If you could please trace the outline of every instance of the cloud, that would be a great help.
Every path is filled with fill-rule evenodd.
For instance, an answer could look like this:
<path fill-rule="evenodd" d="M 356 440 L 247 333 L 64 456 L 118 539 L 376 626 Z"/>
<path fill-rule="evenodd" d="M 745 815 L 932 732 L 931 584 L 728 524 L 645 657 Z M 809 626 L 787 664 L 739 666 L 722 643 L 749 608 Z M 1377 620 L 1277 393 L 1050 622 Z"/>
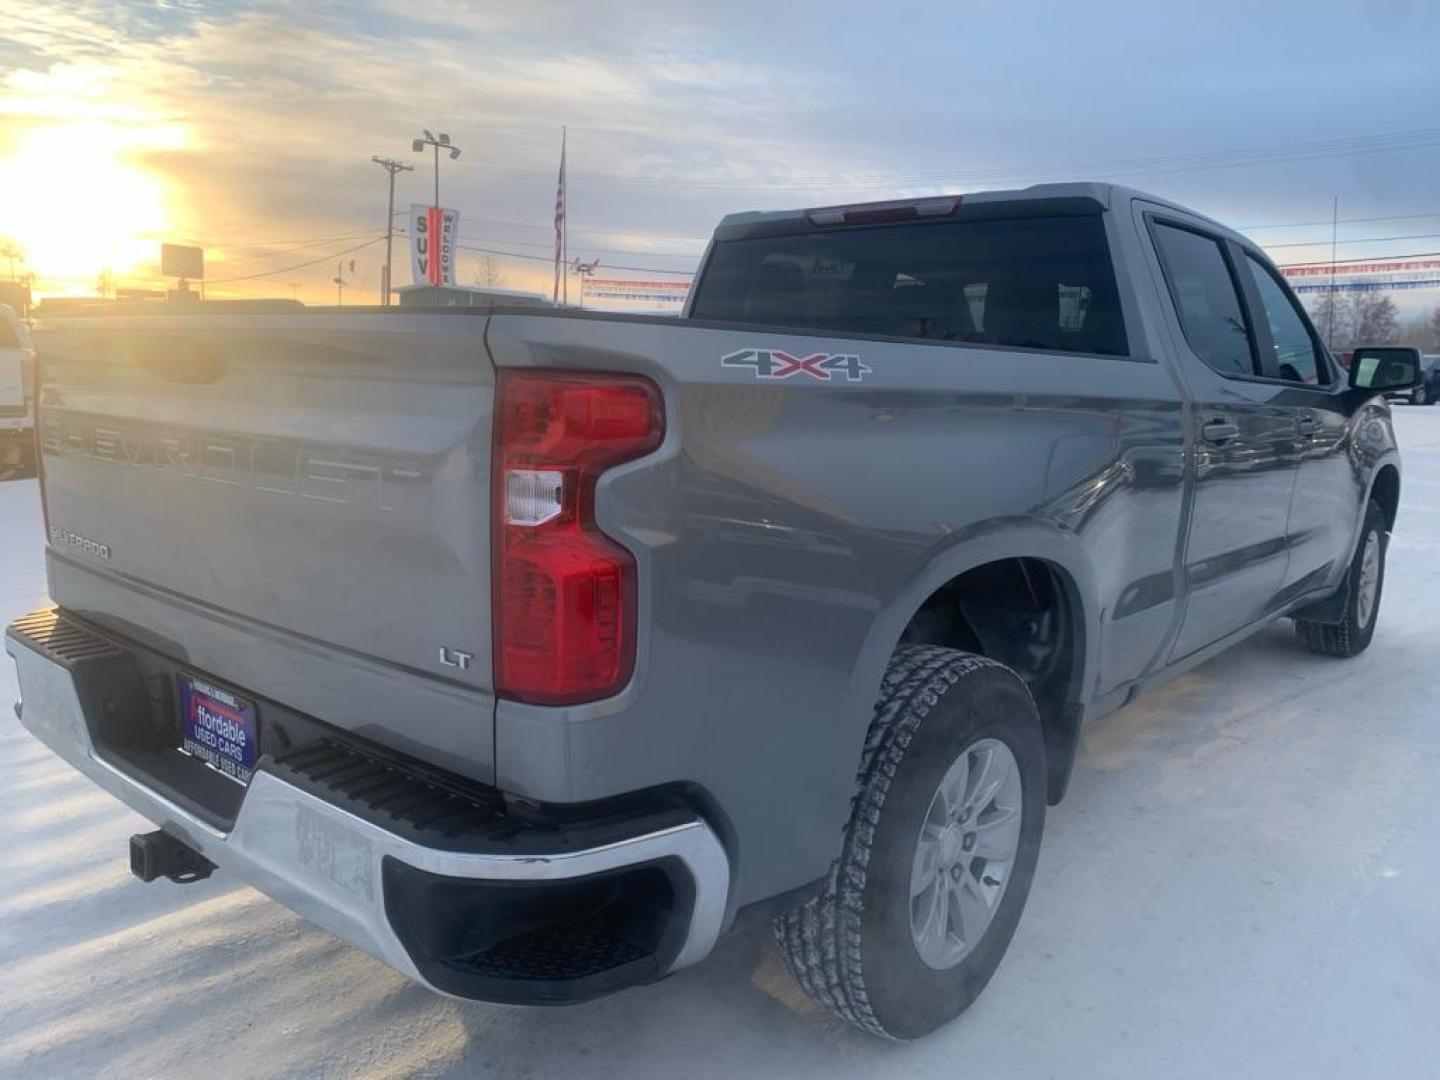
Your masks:
<path fill-rule="evenodd" d="M 442 200 L 462 208 L 462 238 L 484 246 L 544 254 L 560 128 L 568 124 L 575 253 L 649 252 L 641 265 L 686 266 L 661 252 L 698 252 L 696 241 L 657 239 L 653 234 L 702 235 L 724 211 L 931 191 L 964 174 L 1180 153 L 1427 125 L 1415 89 L 1431 64 L 1419 11 L 1386 30 L 1369 19 L 1312 20 L 1266 10 L 1266 26 L 1285 26 L 1284 49 L 1268 34 L 1235 39 L 1221 16 L 1159 15 L 1139 26 L 1124 10 L 1057 13 L 1043 26 L 1021 5 L 906 4 L 882 11 L 844 4 L 622 0 L 600 3 L 471 4 L 455 0 L 220 4 L 51 0 L 0 10 L 0 158 L 39 129 L 76 124 L 107 132 L 117 159 L 162 179 L 174 210 L 166 227 L 200 243 L 235 274 L 263 269 L 277 241 L 379 229 L 385 178 L 368 160 L 377 152 L 415 161 L 417 172 L 400 177 L 399 202 L 429 198 L 429 162 L 410 156 L 410 140 L 421 126 L 448 131 L 465 153 L 442 167 Z M 1159 178 L 1164 189 L 1220 214 L 1270 220 L 1309 191 L 1353 190 L 1356 203 L 1408 198 L 1404 170 L 1354 169 L 1336 166 Z M 1299 84 L 1353 44 L 1387 60 L 1332 109 L 1322 85 Z M 374 255 L 357 256 L 372 281 Z M 512 258 L 506 268 L 518 276 L 528 262 Z M 1231 63 L 1210 64 L 1219 49 Z"/>
<path fill-rule="evenodd" d="M 213 260 L 246 269 L 243 246 L 265 236 L 339 235 L 373 223 L 384 177 L 367 161 L 374 152 L 409 157 L 409 141 L 421 126 L 446 129 L 465 150 L 460 162 L 442 167 L 442 198 L 465 209 L 463 234 L 519 251 L 543 245 L 561 125 L 570 126 L 571 166 L 581 193 L 571 204 L 576 213 L 603 215 L 602 225 L 644 222 L 655 192 L 583 186 L 586 174 L 652 183 L 683 173 L 739 180 L 779 174 L 798 161 L 806 172 L 830 166 L 794 132 L 794 118 L 824 76 L 760 70 L 715 48 L 716 40 L 677 8 L 660 27 L 648 5 L 526 6 L 499 11 L 456 4 L 432 5 L 420 16 L 403 4 L 209 7 L 115 7 L 82 1 L 48 4 L 0 27 L 25 57 L 6 77 L 0 112 L 12 129 L 86 121 L 113 130 L 126 158 L 165 177 L 187 211 L 175 215 L 187 237 L 210 246 Z M 537 228 L 480 231 L 467 224 L 470 218 L 533 221 Z M 627 238 L 622 231 L 604 240 L 610 249 L 665 247 L 652 239 Z M 425 162 L 417 161 L 417 174 L 403 178 L 407 197 L 426 198 Z M 695 252 L 694 241 L 679 241 L 671 248 Z"/>

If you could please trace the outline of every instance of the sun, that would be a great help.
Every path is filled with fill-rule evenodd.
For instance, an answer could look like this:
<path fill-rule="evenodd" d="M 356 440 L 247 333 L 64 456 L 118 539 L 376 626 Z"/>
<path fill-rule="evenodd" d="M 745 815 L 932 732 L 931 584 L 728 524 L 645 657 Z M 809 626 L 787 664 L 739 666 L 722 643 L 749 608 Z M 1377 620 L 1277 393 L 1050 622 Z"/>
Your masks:
<path fill-rule="evenodd" d="M 126 129 L 93 123 L 70 123 L 32 128 L 18 138 L 0 164 L 0 235 L 23 250 L 27 267 L 36 274 L 38 287 L 45 292 L 87 292 L 104 268 L 118 275 L 132 274 L 139 266 L 156 261 L 159 240 L 174 224 L 173 201 L 165 178 L 127 158 Z"/>

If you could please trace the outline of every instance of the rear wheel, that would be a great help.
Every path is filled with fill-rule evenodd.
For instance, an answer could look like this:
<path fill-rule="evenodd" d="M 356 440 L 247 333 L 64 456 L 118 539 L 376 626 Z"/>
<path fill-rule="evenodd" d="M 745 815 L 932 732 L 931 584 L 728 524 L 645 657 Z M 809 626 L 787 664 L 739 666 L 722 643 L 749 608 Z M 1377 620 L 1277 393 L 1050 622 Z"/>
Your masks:
<path fill-rule="evenodd" d="M 1413 405 L 1425 405 L 1429 403 L 1429 398 L 1426 386 L 1422 385 L 1416 387 L 1412 390 L 1411 399 Z"/>
<path fill-rule="evenodd" d="M 839 857 L 819 895 L 776 920 L 777 940 L 796 979 L 815 1000 L 863 1029 L 892 1038 L 907 1039 L 927 1034 L 963 1012 L 995 972 L 1017 926 L 1034 874 L 1045 810 L 1045 758 L 1039 718 L 1027 687 L 1012 670 L 986 658 L 932 646 L 906 646 L 896 652 L 886 676 L 861 763 L 857 793 Z"/>
<path fill-rule="evenodd" d="M 1372 500 L 1368 505 L 1362 533 L 1343 587 L 1346 591 L 1345 612 L 1337 623 L 1322 623 L 1296 618 L 1295 625 L 1297 633 L 1311 651 L 1326 655 L 1348 657 L 1357 655 L 1367 648 L 1373 636 L 1381 598 L 1384 576 L 1384 562 L 1388 538 L 1384 513 L 1379 504 Z"/>

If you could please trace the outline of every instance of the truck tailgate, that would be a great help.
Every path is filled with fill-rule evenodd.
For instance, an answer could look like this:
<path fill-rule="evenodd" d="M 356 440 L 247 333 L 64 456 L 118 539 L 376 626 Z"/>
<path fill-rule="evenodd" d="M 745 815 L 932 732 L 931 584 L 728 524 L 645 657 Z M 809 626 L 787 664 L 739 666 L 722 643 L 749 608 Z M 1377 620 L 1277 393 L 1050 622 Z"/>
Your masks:
<path fill-rule="evenodd" d="M 311 313 L 67 319 L 42 327 L 37 346 L 42 359 L 41 428 L 51 552 L 51 592 L 56 603 L 103 623 L 158 630 L 181 659 L 206 658 L 213 675 L 328 720 L 483 778 L 494 763 L 490 657 L 488 469 L 494 374 L 483 345 L 485 317 L 469 313 L 412 315 Z M 260 641 L 287 644 L 283 666 L 223 651 L 221 626 L 240 630 L 231 640 L 248 654 L 264 651 Z M 400 696 L 363 689 L 381 684 L 427 691 L 394 714 Z M 336 695 L 339 668 L 355 671 L 354 693 Z M 305 701 L 307 664 L 327 690 Z"/>

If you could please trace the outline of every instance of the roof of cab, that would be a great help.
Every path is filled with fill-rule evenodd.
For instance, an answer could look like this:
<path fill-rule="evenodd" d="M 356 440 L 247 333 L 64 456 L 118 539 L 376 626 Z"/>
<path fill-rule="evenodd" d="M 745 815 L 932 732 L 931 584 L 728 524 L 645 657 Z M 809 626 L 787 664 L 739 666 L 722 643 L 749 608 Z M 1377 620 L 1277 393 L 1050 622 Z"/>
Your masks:
<path fill-rule="evenodd" d="M 1170 200 L 1135 189 L 1111 183 L 1082 181 L 1031 185 L 1025 188 L 920 196 L 904 199 L 881 200 L 843 205 L 848 209 L 879 206 L 887 204 L 930 201 L 949 198 L 959 199 L 964 206 L 990 205 L 1012 202 L 1016 203 L 1058 200 L 1088 200 L 1104 210 L 1112 209 L 1117 204 L 1137 199 L 1155 203 L 1204 220 L 1218 229 L 1238 237 L 1232 230 L 1208 216 Z M 734 234 L 764 224 L 804 221 L 814 211 L 839 208 L 831 205 L 772 211 L 747 211 L 728 214 L 720 221 L 716 231 Z"/>

